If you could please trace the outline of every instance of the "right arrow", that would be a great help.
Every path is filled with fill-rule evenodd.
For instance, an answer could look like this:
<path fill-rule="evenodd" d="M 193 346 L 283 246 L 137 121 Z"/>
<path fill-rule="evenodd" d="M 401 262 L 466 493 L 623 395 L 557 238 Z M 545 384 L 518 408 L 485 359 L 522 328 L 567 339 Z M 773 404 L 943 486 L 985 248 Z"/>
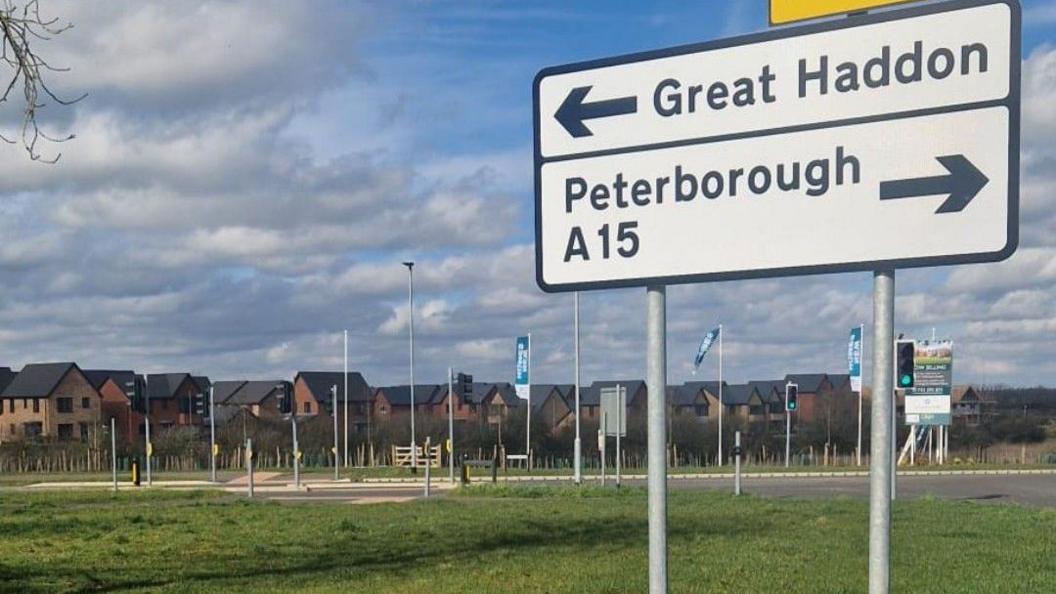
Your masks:
<path fill-rule="evenodd" d="M 953 213 L 962 211 L 990 180 L 980 171 L 962 154 L 936 157 L 938 161 L 946 168 L 950 174 L 946 175 L 880 182 L 880 199 L 885 200 L 938 195 L 949 195 L 935 212 L 940 213 Z"/>

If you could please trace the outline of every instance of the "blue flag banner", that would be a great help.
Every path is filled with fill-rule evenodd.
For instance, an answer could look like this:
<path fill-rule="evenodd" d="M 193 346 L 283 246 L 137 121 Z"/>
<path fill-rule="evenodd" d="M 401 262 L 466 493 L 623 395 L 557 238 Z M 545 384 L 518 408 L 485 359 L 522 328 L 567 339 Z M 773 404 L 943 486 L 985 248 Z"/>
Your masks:
<path fill-rule="evenodd" d="M 718 340 L 720 332 L 720 328 L 716 328 L 706 334 L 704 338 L 701 342 L 694 360 L 694 372 L 698 369 L 711 346 Z"/>
<path fill-rule="evenodd" d="M 516 338 L 516 371 L 515 388 L 519 396 L 524 397 L 528 390 L 530 383 L 530 338 L 526 336 Z"/>
<path fill-rule="evenodd" d="M 862 351 L 863 327 L 851 328 L 848 346 L 848 367 L 852 391 L 861 393 L 862 388 Z"/>

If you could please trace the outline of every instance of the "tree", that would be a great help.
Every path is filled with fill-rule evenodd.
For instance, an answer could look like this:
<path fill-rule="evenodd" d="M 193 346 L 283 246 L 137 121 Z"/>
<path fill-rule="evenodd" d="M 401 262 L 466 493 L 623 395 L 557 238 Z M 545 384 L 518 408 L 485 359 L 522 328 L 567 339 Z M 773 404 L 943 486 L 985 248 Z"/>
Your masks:
<path fill-rule="evenodd" d="M 44 74 L 48 72 L 63 72 L 69 69 L 51 66 L 36 50 L 38 42 L 51 40 L 72 28 L 72 23 L 60 23 L 58 18 L 47 19 L 41 16 L 38 0 L 29 0 L 22 4 L 14 0 L 1 0 L 0 5 L 0 29 L 3 46 L 0 57 L 12 70 L 13 74 L 0 99 L 0 103 L 6 102 L 20 82 L 24 102 L 20 141 L 32 160 L 53 164 L 59 160 L 61 152 L 50 158 L 44 158 L 37 147 L 42 141 L 60 143 L 73 139 L 75 135 L 53 136 L 43 131 L 38 124 L 37 111 L 46 106 L 46 98 L 66 107 L 83 99 L 86 94 L 71 100 L 61 99 L 52 91 L 45 80 Z M 19 139 L 0 134 L 0 140 L 14 145 Z"/>

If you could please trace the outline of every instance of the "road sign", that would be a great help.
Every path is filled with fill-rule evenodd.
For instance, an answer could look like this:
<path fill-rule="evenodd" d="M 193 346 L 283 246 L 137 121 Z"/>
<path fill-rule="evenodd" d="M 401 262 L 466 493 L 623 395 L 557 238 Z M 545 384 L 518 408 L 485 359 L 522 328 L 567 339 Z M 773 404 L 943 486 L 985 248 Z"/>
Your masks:
<path fill-rule="evenodd" d="M 783 24 L 826 16 L 858 12 L 874 8 L 908 2 L 912 0 L 770 0 L 770 25 L 776 25 Z"/>
<path fill-rule="evenodd" d="M 601 388 L 600 395 L 604 435 L 611 436 L 617 435 L 626 436 L 627 419 L 626 408 L 626 387 L 622 386 Z"/>
<path fill-rule="evenodd" d="M 1018 244 L 1020 9 L 1017 0 L 962 0 L 762 33 L 751 36 L 545 69 L 535 80 L 537 282 L 546 291 L 560 291 L 995 261 L 1009 257 Z"/>
<path fill-rule="evenodd" d="M 952 419 L 951 410 L 953 342 L 949 340 L 917 340 L 914 361 L 914 387 L 906 389 L 905 400 L 906 423 L 925 425 L 949 425 Z"/>

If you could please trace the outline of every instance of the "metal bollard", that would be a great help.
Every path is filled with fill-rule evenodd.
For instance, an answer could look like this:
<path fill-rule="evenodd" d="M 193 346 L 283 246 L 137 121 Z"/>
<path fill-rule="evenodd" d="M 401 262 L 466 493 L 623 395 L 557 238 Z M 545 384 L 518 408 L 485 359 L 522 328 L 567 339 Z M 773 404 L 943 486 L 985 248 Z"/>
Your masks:
<path fill-rule="evenodd" d="M 246 445 L 246 462 L 248 487 L 248 497 L 251 498 L 254 496 L 254 484 L 253 461 L 253 455 L 252 440 L 247 438 Z"/>
<path fill-rule="evenodd" d="M 741 446 L 741 435 L 740 431 L 735 431 L 735 445 L 733 455 L 734 453 L 735 465 L 735 495 L 741 495 L 741 457 L 742 453 Z"/>
<path fill-rule="evenodd" d="M 425 467 L 425 474 L 424 497 L 428 498 L 430 496 L 431 478 L 431 472 L 432 460 L 430 455 L 430 442 L 431 438 L 427 436 L 425 443 L 426 462 Z"/>

